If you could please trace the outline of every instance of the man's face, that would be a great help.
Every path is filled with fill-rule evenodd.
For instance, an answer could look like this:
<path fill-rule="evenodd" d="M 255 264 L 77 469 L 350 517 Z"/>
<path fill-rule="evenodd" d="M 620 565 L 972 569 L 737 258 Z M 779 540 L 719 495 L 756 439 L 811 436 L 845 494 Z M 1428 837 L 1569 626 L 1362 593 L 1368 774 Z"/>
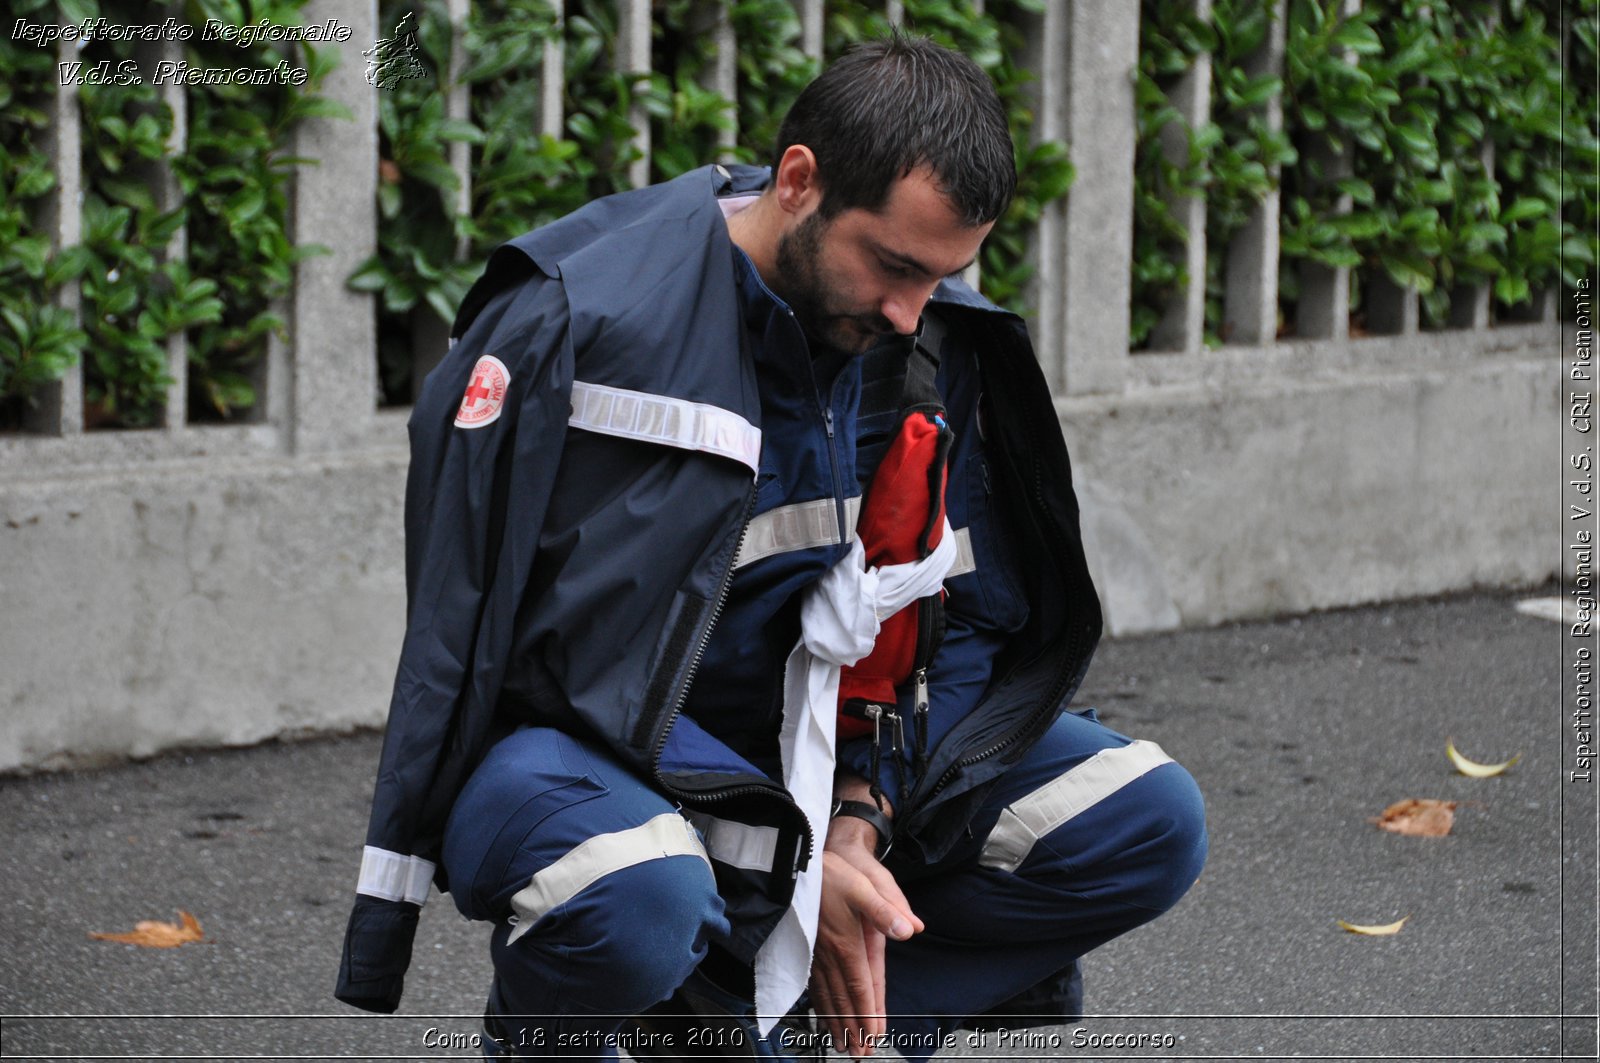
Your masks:
<path fill-rule="evenodd" d="M 891 334 L 909 335 L 915 332 L 923 307 L 941 278 L 967 268 L 993 223 L 972 227 L 964 225 L 925 169 L 919 169 L 892 185 L 889 197 L 880 210 L 848 209 L 826 219 L 814 208 L 778 238 L 776 291 L 790 306 L 808 336 L 851 354 L 859 354 Z"/>

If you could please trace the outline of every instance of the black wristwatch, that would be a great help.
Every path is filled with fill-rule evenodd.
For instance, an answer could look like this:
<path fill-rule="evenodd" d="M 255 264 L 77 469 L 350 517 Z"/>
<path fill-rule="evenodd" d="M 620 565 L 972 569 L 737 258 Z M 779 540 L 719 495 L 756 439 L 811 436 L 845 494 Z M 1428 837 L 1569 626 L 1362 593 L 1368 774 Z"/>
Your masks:
<path fill-rule="evenodd" d="M 861 819 L 869 823 L 878 835 L 879 843 L 877 847 L 876 856 L 880 859 L 886 855 L 890 848 L 893 829 L 892 822 L 879 808 L 870 803 L 860 801 L 837 799 L 833 807 L 830 818 L 848 816 Z"/>

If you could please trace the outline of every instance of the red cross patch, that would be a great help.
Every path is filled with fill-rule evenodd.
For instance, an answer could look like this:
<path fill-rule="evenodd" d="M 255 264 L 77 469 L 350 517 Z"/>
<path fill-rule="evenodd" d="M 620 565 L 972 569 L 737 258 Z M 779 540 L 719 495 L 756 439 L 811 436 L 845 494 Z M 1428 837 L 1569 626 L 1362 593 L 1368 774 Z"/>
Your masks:
<path fill-rule="evenodd" d="M 454 423 L 459 428 L 481 428 L 495 421 L 502 411 L 510 375 L 505 365 L 492 355 L 483 355 L 474 366 Z"/>

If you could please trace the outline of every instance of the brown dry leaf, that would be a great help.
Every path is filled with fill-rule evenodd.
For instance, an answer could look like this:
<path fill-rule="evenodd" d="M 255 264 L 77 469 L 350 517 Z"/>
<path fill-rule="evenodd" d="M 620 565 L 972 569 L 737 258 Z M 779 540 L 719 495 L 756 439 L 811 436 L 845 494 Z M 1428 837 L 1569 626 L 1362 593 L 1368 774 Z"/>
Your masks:
<path fill-rule="evenodd" d="M 1391 936 L 1397 934 L 1409 918 L 1409 915 L 1393 923 L 1382 925 L 1362 925 L 1352 924 L 1342 920 L 1335 921 L 1341 928 L 1352 933 L 1365 936 Z"/>
<path fill-rule="evenodd" d="M 1444 836 L 1449 834 L 1453 825 L 1454 811 L 1459 802 L 1433 799 L 1406 799 L 1389 805 L 1380 817 L 1372 817 L 1368 820 L 1384 830 L 1411 836 Z"/>
<path fill-rule="evenodd" d="M 162 921 L 148 920 L 137 922 L 133 931 L 122 933 L 107 933 L 91 932 L 89 936 L 93 939 L 114 941 L 148 947 L 171 948 L 187 943 L 203 940 L 203 932 L 196 918 L 187 911 L 179 910 L 181 925 Z"/>

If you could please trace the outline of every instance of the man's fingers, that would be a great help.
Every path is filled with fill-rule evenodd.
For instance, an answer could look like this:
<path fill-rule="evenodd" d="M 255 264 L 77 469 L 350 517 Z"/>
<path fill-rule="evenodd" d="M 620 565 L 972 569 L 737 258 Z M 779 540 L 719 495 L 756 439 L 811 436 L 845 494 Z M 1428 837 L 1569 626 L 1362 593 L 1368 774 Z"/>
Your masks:
<path fill-rule="evenodd" d="M 868 876 L 873 882 L 879 893 L 893 904 L 908 920 L 913 933 L 921 933 L 925 928 L 925 924 L 914 912 L 908 900 L 890 872 L 880 864 L 874 873 L 869 872 Z"/>
<path fill-rule="evenodd" d="M 862 995 L 858 988 L 858 974 L 848 970 L 853 965 L 847 961 L 842 964 L 835 962 L 817 964 L 813 971 L 813 986 L 818 996 L 815 1007 L 827 1028 L 834 1046 L 839 1051 L 855 1055 L 871 1055 L 870 1031 L 862 1002 Z M 863 959 L 864 955 L 858 954 L 857 959 Z"/>
<path fill-rule="evenodd" d="M 870 876 L 864 875 L 852 882 L 847 898 L 851 907 L 861 915 L 873 928 L 890 937 L 900 940 L 908 939 L 921 928 L 921 923 L 903 902 L 899 905 L 881 891 L 878 884 Z"/>
<path fill-rule="evenodd" d="M 881 1033 L 886 1030 L 886 938 L 881 934 L 867 929 L 864 933 L 866 953 L 869 968 L 872 974 L 874 995 L 872 1014 L 879 1017 L 879 1028 L 874 1032 Z"/>
<path fill-rule="evenodd" d="M 914 915 L 890 872 L 869 855 L 859 862 L 840 852 L 825 852 L 824 896 L 812 975 L 815 1003 L 836 1049 L 858 1056 L 873 1055 L 877 1040 L 886 1032 L 886 937 L 904 940 L 923 929 L 922 921 Z"/>
<path fill-rule="evenodd" d="M 850 1046 L 861 1050 L 858 1054 L 870 1054 L 871 1044 L 868 1039 L 875 1021 L 872 1017 L 875 1007 L 874 976 L 864 941 L 862 947 L 843 957 L 839 972 L 847 999 L 845 1025 L 852 1039 Z"/>
<path fill-rule="evenodd" d="M 843 861 L 861 876 L 848 893 L 851 905 L 885 934 L 898 940 L 903 940 L 925 929 L 924 923 L 912 910 L 909 902 L 890 871 L 874 858 L 842 854 Z M 868 897 L 861 887 L 862 878 L 869 884 L 875 897 Z M 875 907 L 880 902 L 887 902 L 889 909 Z M 905 920 L 903 925 L 896 926 L 895 917 Z"/>
<path fill-rule="evenodd" d="M 845 1041 L 845 1030 L 843 1014 L 846 1009 L 845 999 L 841 994 L 841 987 L 832 968 L 819 964 L 814 966 L 812 984 L 815 997 L 814 1009 L 823 1022 L 834 1045 L 843 1045 Z"/>

